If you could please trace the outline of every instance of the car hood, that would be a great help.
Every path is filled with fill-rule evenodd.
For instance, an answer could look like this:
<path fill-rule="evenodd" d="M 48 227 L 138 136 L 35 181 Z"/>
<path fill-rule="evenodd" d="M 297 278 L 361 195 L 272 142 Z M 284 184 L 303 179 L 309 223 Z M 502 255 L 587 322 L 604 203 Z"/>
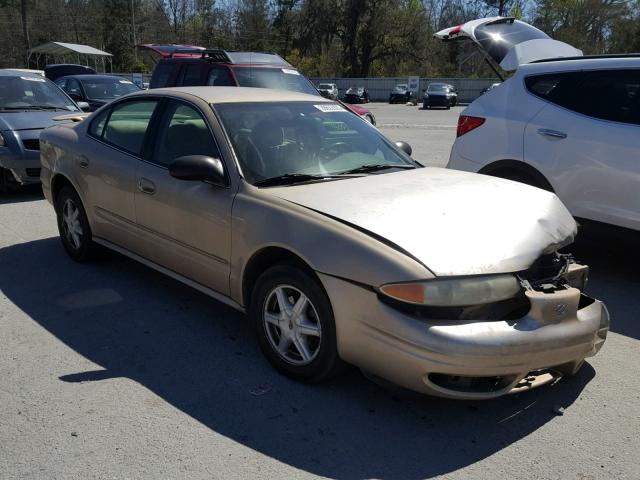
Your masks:
<path fill-rule="evenodd" d="M 447 276 L 514 272 L 526 269 L 542 254 L 552 252 L 572 241 L 577 229 L 576 223 L 569 212 L 554 194 L 518 183 L 484 175 L 428 167 L 334 181 L 265 189 L 270 194 L 329 216 L 388 244 L 423 264 L 437 276 Z"/>
<path fill-rule="evenodd" d="M 22 130 L 43 129 L 53 125 L 56 123 L 52 118 L 62 115 L 65 111 L 60 110 L 58 111 L 43 111 L 29 112 L 17 111 L 9 113 L 0 113 L 0 130 L 4 131 L 11 130 L 17 131 Z"/>
<path fill-rule="evenodd" d="M 582 56 L 584 52 L 568 44 L 552 39 L 542 31 L 526 23 L 510 17 L 489 17 L 470 21 L 458 26 L 447 28 L 435 33 L 435 37 L 445 41 L 469 39 L 487 56 L 506 71 L 514 71 L 520 65 L 546 59 Z"/>

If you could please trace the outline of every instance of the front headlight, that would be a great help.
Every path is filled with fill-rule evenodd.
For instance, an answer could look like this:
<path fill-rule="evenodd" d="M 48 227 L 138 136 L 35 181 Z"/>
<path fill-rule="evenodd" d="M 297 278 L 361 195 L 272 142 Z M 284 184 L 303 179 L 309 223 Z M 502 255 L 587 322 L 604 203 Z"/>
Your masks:
<path fill-rule="evenodd" d="M 417 305 L 438 306 L 467 306 L 491 303 L 511 298 L 517 295 L 521 288 L 520 283 L 514 275 L 493 275 L 491 276 L 484 276 L 461 278 L 427 280 L 422 282 L 400 283 L 382 285 L 379 289 L 380 293 L 394 300 Z"/>

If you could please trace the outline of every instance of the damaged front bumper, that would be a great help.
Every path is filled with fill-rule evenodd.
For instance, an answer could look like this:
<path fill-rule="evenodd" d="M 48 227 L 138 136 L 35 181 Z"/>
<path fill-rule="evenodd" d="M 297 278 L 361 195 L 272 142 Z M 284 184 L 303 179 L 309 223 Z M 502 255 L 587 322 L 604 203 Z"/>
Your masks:
<path fill-rule="evenodd" d="M 392 307 L 381 301 L 375 292 L 334 277 L 319 274 L 332 302 L 336 324 L 338 351 L 343 359 L 373 374 L 410 389 L 432 395 L 462 399 L 487 399 L 538 386 L 566 374 L 574 373 L 586 357 L 594 356 L 603 346 L 609 327 L 609 314 L 604 304 L 583 294 L 577 288 L 569 287 L 548 293 L 532 290 L 525 292 L 531 306 L 527 314 L 513 320 L 454 320 L 420 319 Z"/>

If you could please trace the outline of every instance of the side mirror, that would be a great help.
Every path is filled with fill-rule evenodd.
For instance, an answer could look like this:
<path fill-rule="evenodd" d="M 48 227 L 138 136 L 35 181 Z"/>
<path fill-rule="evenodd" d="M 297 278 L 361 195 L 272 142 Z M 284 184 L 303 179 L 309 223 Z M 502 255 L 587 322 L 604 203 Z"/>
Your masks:
<path fill-rule="evenodd" d="M 205 181 L 216 186 L 225 187 L 229 185 L 225 173 L 223 164 L 220 159 L 202 155 L 187 155 L 175 159 L 169 166 L 169 172 L 172 177 L 183 180 L 194 181 Z"/>
<path fill-rule="evenodd" d="M 79 108 L 83 111 L 85 112 L 90 111 L 90 107 L 91 108 L 88 102 L 81 101 L 77 101 L 76 103 Z"/>
<path fill-rule="evenodd" d="M 411 156 L 412 154 L 412 148 L 407 142 L 401 141 L 397 141 L 398 142 L 395 142 L 396 147 L 397 147 L 403 151 L 408 155 Z"/>

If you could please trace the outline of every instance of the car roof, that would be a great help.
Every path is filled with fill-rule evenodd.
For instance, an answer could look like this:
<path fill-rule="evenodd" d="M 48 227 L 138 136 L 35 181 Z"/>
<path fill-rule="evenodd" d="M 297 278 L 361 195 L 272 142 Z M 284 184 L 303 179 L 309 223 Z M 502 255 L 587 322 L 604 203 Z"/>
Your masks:
<path fill-rule="evenodd" d="M 588 56 L 567 58 L 549 59 L 542 61 L 520 65 L 517 71 L 526 74 L 561 71 L 569 71 L 585 69 L 611 69 L 640 68 L 640 56 L 636 55 L 613 55 L 611 56 Z"/>
<path fill-rule="evenodd" d="M 229 103 L 270 102 L 293 102 L 300 101 L 305 102 L 326 103 L 330 101 L 320 96 L 291 91 L 249 87 L 229 87 L 207 86 L 194 86 L 192 87 L 184 87 L 162 88 L 148 90 L 135 94 L 136 96 L 141 95 L 161 95 L 184 94 L 191 95 L 200 98 L 208 103 L 216 104 Z"/>
<path fill-rule="evenodd" d="M 69 75 L 61 77 L 55 80 L 68 79 L 76 79 L 80 80 L 89 79 L 98 79 L 107 80 L 105 79 L 123 80 L 130 81 L 127 79 L 119 76 L 111 75 L 89 74 L 78 74 L 76 75 Z"/>
<path fill-rule="evenodd" d="M 46 77 L 41 76 L 43 75 L 22 70 L 0 69 L 0 76 L 5 77 L 14 77 L 19 76 L 23 77 L 36 78 L 41 80 Z"/>

